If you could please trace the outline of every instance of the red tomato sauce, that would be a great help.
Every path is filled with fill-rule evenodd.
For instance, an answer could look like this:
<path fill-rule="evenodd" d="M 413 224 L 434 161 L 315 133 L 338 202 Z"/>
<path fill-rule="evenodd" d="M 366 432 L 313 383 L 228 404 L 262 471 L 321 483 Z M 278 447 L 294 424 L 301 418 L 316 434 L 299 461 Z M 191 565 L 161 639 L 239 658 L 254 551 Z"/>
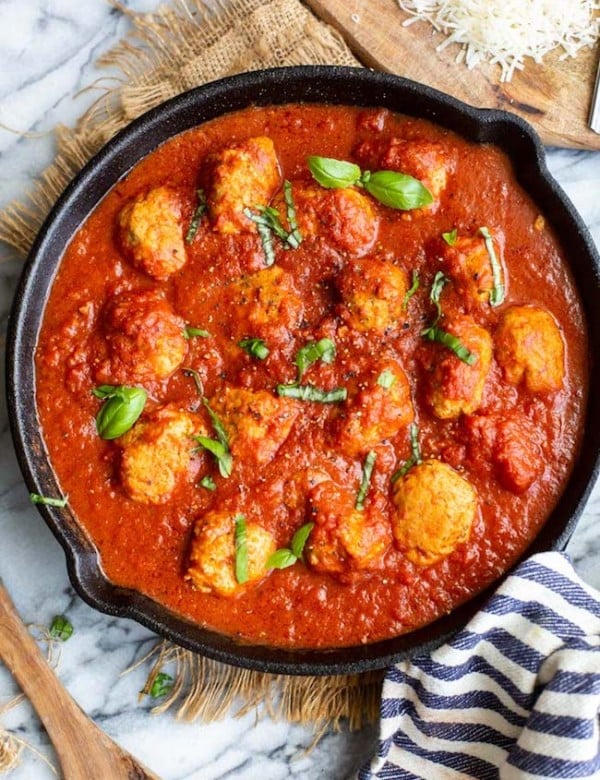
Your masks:
<path fill-rule="evenodd" d="M 410 631 L 452 610 L 500 576 L 528 546 L 557 502 L 572 468 L 582 430 L 587 388 L 587 336 L 581 305 L 561 247 L 529 196 L 518 186 L 508 158 L 493 146 L 473 144 L 433 124 L 384 111 L 313 105 L 254 108 L 222 117 L 174 138 L 143 160 L 109 193 L 79 229 L 61 261 L 46 308 L 36 356 L 38 412 L 51 461 L 69 505 L 97 547 L 104 572 L 112 582 L 141 591 L 182 616 L 244 641 L 299 649 L 365 644 Z M 266 269 L 264 251 L 254 225 L 232 235 L 216 232 L 211 214 L 203 216 L 183 267 L 160 282 L 130 261 L 118 229 L 119 213 L 133 198 L 166 184 L 179 198 L 183 235 L 192 219 L 209 154 L 261 135 L 273 140 L 283 179 L 291 180 L 300 222 L 308 207 L 301 187 L 317 187 L 306 165 L 309 154 L 359 163 L 363 169 L 396 166 L 393 138 L 412 144 L 432 143 L 447 163 L 447 182 L 433 210 L 401 211 L 387 207 L 363 192 L 378 223 L 376 239 L 368 246 L 370 226 L 345 217 L 342 206 L 317 212 L 323 223 L 294 250 L 275 240 L 275 265 L 284 272 L 285 285 L 266 292 L 258 320 L 253 306 L 260 294 L 252 280 Z M 276 386 L 296 380 L 295 353 L 309 341 L 333 340 L 336 358 L 311 364 L 302 381 L 323 389 L 346 388 L 348 400 L 331 404 L 295 401 L 292 429 L 278 447 L 240 438 L 230 478 L 220 475 L 215 459 L 190 439 L 186 472 L 163 503 L 141 503 L 124 489 L 121 470 L 122 443 L 100 439 L 94 421 L 102 402 L 90 392 L 101 383 L 143 386 L 149 395 L 144 416 L 169 403 L 201 419 L 209 436 L 215 436 L 194 382 L 180 368 L 198 371 L 206 398 L 217 408 L 227 386 L 276 394 Z M 313 519 L 333 535 L 334 562 L 328 571 L 311 564 L 310 537 L 302 560 L 285 569 L 270 571 L 228 596 L 200 590 L 186 577 L 193 528 L 209 511 L 240 512 L 271 534 L 277 548 L 288 547 L 295 530 Z M 409 422 L 417 424 L 421 458 L 445 463 L 475 490 L 478 510 L 465 538 L 432 563 L 417 562 L 392 532 L 398 511 L 392 475 L 411 457 Z M 116 294 L 158 289 L 183 323 L 209 331 L 210 337 L 189 338 L 184 363 L 166 377 L 125 382 L 108 363 L 106 308 Z M 564 344 L 564 370 L 559 389 L 536 391 L 508 376 L 498 357 L 498 334 L 503 314 L 512 306 L 535 306 L 551 314 Z M 481 400 L 473 411 L 442 419 L 432 405 L 432 384 L 441 376 L 442 392 L 472 393 L 457 356 L 421 335 L 437 313 L 429 295 L 438 270 L 448 277 L 440 296 L 441 327 L 466 314 L 491 336 L 492 352 Z M 500 255 L 507 295 L 500 307 L 470 300 L 467 282 L 452 274 L 444 233 L 478 238 L 481 226 L 488 226 Z M 362 563 L 335 536 L 359 487 L 367 450 L 377 455 L 364 506 L 374 519 L 368 533 L 383 539 L 377 555 Z M 359 393 L 375 393 L 387 359 L 408 378 L 409 410 L 399 429 L 384 401 L 360 410 Z M 369 277 L 363 301 L 361 281 L 379 268 L 376 261 L 400 268 L 409 283 L 418 272 L 419 289 L 400 306 Z M 381 330 L 365 327 L 373 301 L 392 300 L 394 322 Z M 360 447 L 344 422 L 356 412 L 358 434 L 384 420 L 378 440 Z M 240 338 L 261 337 L 271 352 L 266 360 L 255 359 L 237 346 Z M 307 499 L 315 472 L 335 485 L 329 499 Z M 198 486 L 206 474 L 216 483 L 214 492 Z M 535 474 L 527 475 L 530 454 L 535 452 Z"/>

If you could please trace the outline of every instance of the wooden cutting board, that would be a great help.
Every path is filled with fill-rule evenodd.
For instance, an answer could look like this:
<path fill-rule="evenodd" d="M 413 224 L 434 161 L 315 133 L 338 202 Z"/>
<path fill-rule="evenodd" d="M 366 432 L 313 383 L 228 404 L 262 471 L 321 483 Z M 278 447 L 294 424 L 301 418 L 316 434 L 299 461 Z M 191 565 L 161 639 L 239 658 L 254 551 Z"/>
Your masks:
<path fill-rule="evenodd" d="M 429 22 L 418 22 L 403 28 L 408 15 L 399 8 L 396 0 L 303 0 L 318 16 L 339 30 L 357 57 L 367 66 L 394 73 L 429 85 L 478 107 L 506 109 L 520 115 L 535 127 L 546 145 L 600 150 L 600 136 L 587 128 L 587 120 L 595 79 L 599 51 L 582 48 L 576 58 L 559 61 L 559 54 L 552 53 L 544 58 L 543 64 L 528 63 L 524 71 L 516 73 L 510 83 L 499 83 L 500 67 L 487 65 L 471 70 L 455 62 L 458 46 L 450 46 L 441 52 L 436 52 L 436 47 L 445 38 L 440 34 L 435 34 Z"/>

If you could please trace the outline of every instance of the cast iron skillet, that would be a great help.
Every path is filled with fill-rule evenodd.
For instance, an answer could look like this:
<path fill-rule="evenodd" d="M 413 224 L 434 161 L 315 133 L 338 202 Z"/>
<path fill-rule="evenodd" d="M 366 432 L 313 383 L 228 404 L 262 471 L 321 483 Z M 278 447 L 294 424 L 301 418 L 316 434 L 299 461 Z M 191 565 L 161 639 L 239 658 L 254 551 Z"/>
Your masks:
<path fill-rule="evenodd" d="M 294 67 L 244 74 L 215 82 L 185 93 L 149 112 L 122 131 L 99 152 L 66 189 L 43 226 L 27 260 L 11 314 L 8 339 L 8 401 L 11 426 L 19 462 L 29 490 L 55 496 L 60 490 L 47 456 L 36 413 L 34 354 L 48 294 L 62 254 L 75 231 L 102 197 L 136 163 L 168 138 L 224 113 L 254 104 L 263 105 L 300 101 L 382 107 L 434 121 L 474 141 L 499 145 L 512 158 L 518 180 L 553 226 L 568 255 L 585 310 L 593 354 L 600 348 L 600 260 L 584 223 L 545 167 L 543 148 L 533 130 L 521 119 L 501 111 L 477 110 L 431 88 L 387 74 L 361 69 L 330 67 Z M 131 618 L 183 646 L 220 661 L 269 672 L 295 674 L 338 674 L 381 668 L 417 652 L 427 652 L 447 640 L 477 610 L 488 592 L 424 628 L 404 636 L 368 645 L 321 651 L 293 651 L 239 643 L 223 635 L 200 628 L 139 593 L 112 585 L 103 574 L 97 552 L 70 512 L 42 506 L 40 512 L 65 551 L 70 578 L 75 589 L 89 604 L 106 613 Z M 584 441 L 566 491 L 527 554 L 565 547 L 599 472 L 600 434 L 600 404 L 588 404 Z M 591 364 L 590 389 L 600 386 L 599 363 Z"/>

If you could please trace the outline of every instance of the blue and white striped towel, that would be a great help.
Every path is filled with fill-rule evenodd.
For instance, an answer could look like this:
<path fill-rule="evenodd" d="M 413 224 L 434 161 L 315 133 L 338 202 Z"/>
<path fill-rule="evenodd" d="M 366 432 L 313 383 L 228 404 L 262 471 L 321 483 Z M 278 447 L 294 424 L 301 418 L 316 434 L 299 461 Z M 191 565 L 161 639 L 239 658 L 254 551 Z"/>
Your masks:
<path fill-rule="evenodd" d="M 544 553 L 536 555 L 515 569 L 485 606 L 453 640 L 432 653 L 400 663 L 387 671 L 383 689 L 379 749 L 373 761 L 359 772 L 359 780 L 463 780 L 468 779 L 537 780 L 541 778 L 600 778 L 600 594 L 580 581 L 563 553 Z"/>

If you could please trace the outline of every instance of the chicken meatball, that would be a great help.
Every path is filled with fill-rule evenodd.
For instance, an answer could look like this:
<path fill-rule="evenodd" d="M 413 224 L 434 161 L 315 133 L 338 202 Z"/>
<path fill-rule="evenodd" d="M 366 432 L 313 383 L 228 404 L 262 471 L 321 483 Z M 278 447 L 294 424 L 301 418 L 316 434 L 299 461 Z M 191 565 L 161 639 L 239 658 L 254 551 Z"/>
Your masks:
<path fill-rule="evenodd" d="M 381 334 L 397 329 L 403 316 L 404 298 L 408 288 L 407 273 L 390 262 L 372 258 L 366 258 L 347 265 L 344 273 L 340 275 L 341 292 L 345 306 L 345 315 L 350 325 L 357 330 L 364 332 L 370 331 Z"/>
<path fill-rule="evenodd" d="M 337 444 L 342 451 L 351 457 L 355 457 L 370 450 L 382 441 L 393 437 L 414 419 L 410 385 L 405 373 L 395 360 L 387 360 L 379 363 L 376 372 L 369 375 L 368 379 L 360 383 L 361 388 L 355 397 L 348 402 L 343 414 L 336 423 Z"/>
<path fill-rule="evenodd" d="M 492 355 L 492 340 L 488 332 L 468 316 L 457 316 L 445 324 L 445 330 L 457 338 L 476 358 L 471 366 L 443 345 L 439 345 L 432 373 L 429 377 L 427 399 L 436 417 L 443 419 L 452 419 L 464 414 L 471 414 L 479 408 L 482 402 L 485 383 L 490 367 Z"/>
<path fill-rule="evenodd" d="M 300 409 L 298 402 L 287 398 L 279 398 L 264 390 L 255 391 L 243 388 L 235 388 L 227 386 L 220 395 L 211 401 L 211 406 L 221 421 L 228 436 L 231 451 L 234 461 L 238 458 L 246 464 L 263 465 L 272 460 L 281 446 L 288 436 Z"/>
<path fill-rule="evenodd" d="M 257 230 L 254 224 L 244 213 L 244 209 L 268 205 L 280 182 L 280 169 L 273 142 L 269 137 L 257 136 L 228 147 L 208 157 L 206 174 L 207 182 L 206 192 L 209 213 L 214 230 L 222 234 L 232 234 Z"/>
<path fill-rule="evenodd" d="M 432 203 L 417 211 L 426 212 L 434 212 L 439 208 L 441 198 L 446 188 L 449 176 L 454 170 L 455 162 L 452 156 L 439 144 L 433 141 L 393 138 L 382 143 L 368 141 L 360 145 L 357 151 L 358 157 L 367 168 L 397 171 L 411 176 L 419 180 L 431 193 L 434 199 Z"/>
<path fill-rule="evenodd" d="M 467 305 L 489 305 L 490 295 L 494 286 L 492 267 L 484 237 L 480 235 L 470 237 L 459 237 L 452 246 L 445 245 L 443 250 L 442 257 L 445 269 L 454 282 L 455 288 Z M 502 262 L 502 247 L 495 237 L 493 241 L 497 258 Z"/>
<path fill-rule="evenodd" d="M 108 350 L 108 358 L 97 366 L 96 376 L 99 381 L 108 381 L 120 384 L 132 384 L 167 379 L 181 366 L 187 354 L 188 344 L 183 334 L 185 324 L 182 318 L 176 315 L 160 292 L 142 290 L 119 293 L 109 300 L 103 315 L 104 336 Z"/>
<path fill-rule="evenodd" d="M 187 259 L 182 230 L 180 201 L 176 192 L 168 187 L 161 186 L 139 195 L 122 209 L 119 216 L 119 223 L 121 242 L 125 251 L 131 258 L 134 265 L 157 280 L 163 281 L 182 268 Z"/>
<path fill-rule="evenodd" d="M 393 500 L 397 510 L 391 522 L 395 543 L 411 562 L 421 566 L 431 565 L 449 555 L 460 544 L 467 540 L 478 513 L 478 500 L 476 492 L 470 483 L 447 464 L 431 459 L 413 467 L 394 484 Z"/>
<path fill-rule="evenodd" d="M 513 306 L 504 313 L 496 334 L 496 357 L 502 368 L 506 379 L 513 385 L 523 384 L 531 393 L 547 393 L 560 390 L 563 384 L 564 372 L 564 345 L 560 329 L 552 315 L 544 309 L 536 306 Z"/>
<path fill-rule="evenodd" d="M 197 590 L 208 593 L 212 592 L 222 596 L 232 596 L 241 591 L 245 585 L 237 582 L 235 570 L 235 537 L 236 517 L 240 516 L 222 509 L 208 512 L 196 522 L 193 532 L 186 576 Z M 277 548 L 274 537 L 256 522 L 246 519 L 247 570 L 247 583 L 257 582 L 268 574 L 266 565 L 269 558 Z"/>
<path fill-rule="evenodd" d="M 335 574 L 343 574 L 351 571 L 367 569 L 377 565 L 384 553 L 391 543 L 391 529 L 379 507 L 377 500 L 370 500 L 364 510 L 355 509 L 356 494 L 340 487 L 330 480 L 319 483 L 309 494 L 309 509 L 311 518 L 315 524 L 307 543 L 307 560 L 309 565 L 317 571 Z"/>
<path fill-rule="evenodd" d="M 326 189 L 315 185 L 294 185 L 293 192 L 299 229 L 303 238 L 319 236 L 336 248 L 357 256 L 363 255 L 373 247 L 378 235 L 379 221 L 370 198 L 355 188 Z M 283 215 L 286 209 L 280 202 L 278 207 Z"/>
<path fill-rule="evenodd" d="M 500 484 L 506 489 L 516 494 L 523 494 L 544 472 L 544 460 L 537 429 L 529 419 L 515 409 L 500 414 L 480 415 L 464 418 L 471 451 L 474 457 L 487 459 L 491 464 Z"/>
<path fill-rule="evenodd" d="M 188 472 L 194 445 L 193 436 L 198 434 L 209 435 L 205 428 L 195 415 L 173 406 L 166 406 L 158 409 L 140 421 L 117 442 L 122 448 L 120 471 L 121 482 L 126 493 L 135 501 L 146 504 L 164 504 L 170 497 L 178 484 Z"/>
<path fill-rule="evenodd" d="M 261 335 L 267 339 L 271 336 L 277 340 L 282 337 L 280 331 L 289 336 L 289 330 L 297 328 L 302 318 L 304 306 L 293 284 L 292 277 L 277 265 L 252 274 L 244 276 L 232 286 L 231 293 L 238 310 L 236 325 L 240 331 Z"/>

